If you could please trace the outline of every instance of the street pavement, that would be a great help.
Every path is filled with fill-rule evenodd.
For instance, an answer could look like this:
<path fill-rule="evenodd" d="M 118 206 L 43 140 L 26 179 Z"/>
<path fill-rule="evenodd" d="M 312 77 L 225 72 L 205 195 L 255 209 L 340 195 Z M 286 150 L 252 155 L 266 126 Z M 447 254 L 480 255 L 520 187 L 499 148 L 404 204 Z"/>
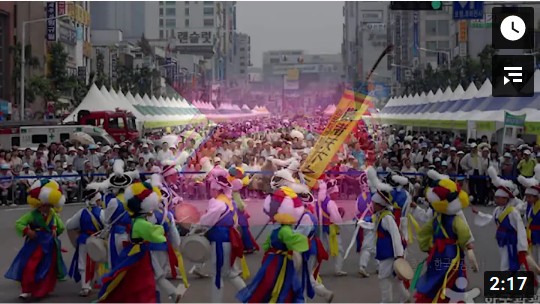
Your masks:
<path fill-rule="evenodd" d="M 375 262 L 371 260 L 368 270 L 372 275 L 368 278 L 360 278 L 358 274 L 358 255 L 353 251 L 345 262 L 344 270 L 349 274 L 345 277 L 334 277 L 334 264 L 332 260 L 324 262 L 321 272 L 323 283 L 335 293 L 334 302 L 343 302 L 347 303 L 360 302 L 380 302 L 380 293 L 377 279 Z M 499 258 L 495 238 L 495 224 L 480 228 L 473 225 L 471 209 L 469 207 L 465 212 L 475 237 L 475 250 L 480 268 L 478 273 L 468 272 L 468 288 L 480 288 L 483 295 L 483 271 L 499 270 Z M 22 245 L 23 239 L 17 236 L 14 227 L 15 221 L 30 209 L 26 206 L 18 207 L 0 207 L 0 229 L 3 252 L 0 262 L 0 270 L 5 273 Z M 55 292 L 42 302 L 72 303 L 77 302 L 93 302 L 96 298 L 96 291 L 88 298 L 77 297 L 81 286 L 70 279 L 63 282 L 58 282 Z M 190 286 L 182 302 L 209 302 L 212 279 L 200 279 L 188 274 Z M 262 200 L 258 199 L 247 200 L 247 209 L 251 216 L 251 227 L 253 235 L 257 235 L 267 221 L 267 217 L 262 212 Z M 17 302 L 20 288 L 18 283 L 6 279 L 2 276 L 0 280 L 0 302 Z M 416 242 L 410 246 L 408 259 L 413 267 L 425 258 L 426 254 L 420 252 Z M 345 220 L 351 220 L 355 214 L 355 200 L 338 201 L 338 205 L 345 209 Z M 262 259 L 262 252 L 246 256 L 252 276 L 256 273 Z M 69 267 L 74 250 L 65 233 L 61 237 L 63 247 L 69 251 L 63 255 L 65 263 Z M 64 207 L 61 215 L 64 222 L 82 207 L 82 204 L 71 204 Z M 354 229 L 354 225 L 347 225 L 342 230 L 343 245 L 345 250 L 351 240 Z M 234 291 L 231 285 L 225 282 L 223 302 L 237 302 Z M 202 213 L 206 208 L 206 201 L 192 201 Z M 271 230 L 267 227 L 258 241 L 260 245 Z M 492 208 L 480 207 L 479 210 L 491 213 Z M 190 269 L 193 264 L 186 260 L 186 272 Z M 474 302 L 484 302 L 483 296 L 479 296 Z M 316 298 L 307 302 L 321 302 L 321 298 Z M 162 302 L 169 302 L 167 298 L 162 298 Z"/>

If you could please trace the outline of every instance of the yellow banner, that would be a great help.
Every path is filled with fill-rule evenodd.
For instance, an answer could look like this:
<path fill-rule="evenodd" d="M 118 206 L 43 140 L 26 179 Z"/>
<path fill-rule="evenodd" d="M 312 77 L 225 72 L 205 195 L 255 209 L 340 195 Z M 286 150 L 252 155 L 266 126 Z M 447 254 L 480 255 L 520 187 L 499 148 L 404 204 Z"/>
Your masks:
<path fill-rule="evenodd" d="M 368 108 L 367 101 L 371 98 L 365 95 L 346 90 L 336 108 L 336 110 L 330 119 L 326 127 L 300 169 L 304 176 L 306 182 L 308 186 L 313 187 L 318 179 L 324 172 L 326 168 L 334 156 L 339 150 L 344 142 Z"/>

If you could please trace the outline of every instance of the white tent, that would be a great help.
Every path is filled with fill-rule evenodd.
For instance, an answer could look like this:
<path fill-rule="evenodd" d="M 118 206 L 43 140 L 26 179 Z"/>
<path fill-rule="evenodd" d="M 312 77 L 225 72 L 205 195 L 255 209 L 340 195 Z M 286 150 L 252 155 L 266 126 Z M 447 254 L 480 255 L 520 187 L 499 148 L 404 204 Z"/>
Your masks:
<path fill-rule="evenodd" d="M 82 110 L 93 111 L 114 111 L 115 109 L 101 93 L 94 83 L 87 94 L 81 102 L 72 113 L 72 114 L 64 119 L 64 123 L 77 121 L 77 113 Z"/>

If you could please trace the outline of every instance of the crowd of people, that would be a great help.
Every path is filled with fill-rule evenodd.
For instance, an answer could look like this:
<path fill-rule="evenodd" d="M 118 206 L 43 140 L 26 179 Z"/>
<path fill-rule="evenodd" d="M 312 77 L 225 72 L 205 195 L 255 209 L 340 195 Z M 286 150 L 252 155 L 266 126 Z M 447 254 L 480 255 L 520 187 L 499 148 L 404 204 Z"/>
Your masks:
<path fill-rule="evenodd" d="M 96 289 L 99 302 L 159 302 L 159 290 L 178 303 L 189 284 L 173 285 L 169 279 L 186 278 L 182 255 L 195 260 L 192 272 L 204 276 L 202 265 L 211 262 L 212 302 L 223 302 L 224 279 L 236 289 L 236 298 L 242 302 L 301 302 L 317 296 L 327 303 L 333 301 L 334 293 L 325 286 L 319 276 L 320 264 L 332 258 L 336 277 L 347 276 L 343 263 L 347 256 L 340 230 L 345 221 L 345 210 L 337 205 L 337 199 L 356 198 L 356 231 L 353 239 L 359 257 L 359 275 L 369 277 L 366 267 L 371 258 L 378 261 L 378 279 L 382 302 L 387 303 L 413 300 L 408 288 L 414 273 L 406 259 L 409 244 L 416 243 L 430 256 L 427 269 L 417 281 L 414 296 L 417 302 L 442 302 L 449 291 L 464 293 L 463 287 L 447 277 L 466 277 L 466 262 L 477 272 L 479 267 L 474 252 L 474 238 L 462 210 L 468 207 L 471 197 L 476 204 L 488 204 L 490 188 L 494 189 L 491 198 L 497 206 L 492 216 L 473 209 L 479 225 L 494 220 L 506 229 L 496 231 L 501 257 L 500 271 L 516 271 L 523 265 L 539 271 L 537 256 L 527 254 L 527 243 L 540 247 L 540 238 L 534 233 L 527 235 L 524 228 L 535 230 L 540 220 L 540 166 L 536 164 L 537 145 L 523 143 L 508 147 L 500 160 L 497 144 L 485 137 L 467 141 L 448 132 L 408 132 L 383 125 L 379 127 L 360 123 L 330 162 L 325 173 L 309 188 L 300 169 L 326 124 L 326 118 L 309 119 L 297 117 L 289 119 L 269 118 L 197 128 L 134 143 L 127 141 L 111 147 L 99 144 L 64 143 L 24 150 L 22 157 L 12 153 L 2 153 L 2 176 L 35 176 L 35 180 L 4 178 L 1 183 L 26 181 L 22 189 L 32 210 L 16 221 L 17 232 L 25 238 L 25 243 L 6 274 L 7 278 L 21 282 L 21 300 L 42 298 L 54 290 L 56 280 L 69 276 L 81 284 L 80 296 L 87 297 Z M 260 246 L 252 235 L 244 200 L 248 197 L 264 197 L 262 210 L 273 224 L 267 240 Z M 61 217 L 68 186 L 85 188 L 77 193 L 86 205 L 64 223 Z M 69 271 L 65 267 L 57 238 L 66 229 L 76 249 Z M 259 250 L 266 252 L 261 266 L 250 279 L 244 255 Z M 191 205 L 183 198 L 208 200 L 208 206 L 202 215 Z M 107 245 L 95 247 L 98 231 Z M 55 179 L 57 162 L 62 168 L 61 177 Z M 520 186 L 526 201 L 520 201 Z M 441 266 L 441 260 L 453 261 Z M 65 171 L 77 173 L 67 177 Z"/>

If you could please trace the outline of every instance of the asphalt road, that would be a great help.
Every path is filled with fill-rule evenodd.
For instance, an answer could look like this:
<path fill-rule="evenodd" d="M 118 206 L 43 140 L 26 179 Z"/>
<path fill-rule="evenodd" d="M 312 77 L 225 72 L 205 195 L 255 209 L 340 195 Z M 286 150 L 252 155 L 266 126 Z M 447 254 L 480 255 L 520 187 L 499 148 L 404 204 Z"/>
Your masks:
<path fill-rule="evenodd" d="M 328 261 L 323 264 L 321 273 L 324 284 L 335 293 L 334 302 L 380 302 L 380 293 L 375 272 L 376 268 L 375 262 L 371 261 L 368 269 L 373 275 L 368 278 L 360 278 L 357 273 L 358 269 L 358 255 L 352 252 L 345 262 L 344 270 L 348 272 L 348 277 L 333 277 L 333 261 Z M 468 208 L 465 213 L 469 220 L 476 240 L 475 247 L 476 254 L 480 267 L 480 272 L 476 273 L 469 271 L 468 288 L 478 287 L 483 291 L 483 271 L 499 270 L 499 258 L 495 238 L 495 225 L 491 224 L 481 228 L 472 226 L 472 211 Z M 22 239 L 16 235 L 14 227 L 15 220 L 30 210 L 26 207 L 0 207 L 0 230 L 2 234 L 2 257 L 0 261 L 0 269 L 4 274 L 23 243 Z M 95 291 L 90 298 L 77 297 L 81 286 L 70 280 L 58 283 L 55 292 L 42 301 L 51 302 L 91 302 L 95 300 Z M 189 275 L 190 287 L 182 302 L 209 302 L 212 279 L 199 279 Z M 262 200 L 248 200 L 248 211 L 251 215 L 252 233 L 256 236 L 266 221 L 266 217 L 262 212 Z M 2 276 L 0 280 L 0 302 L 16 302 L 20 291 L 18 283 L 6 279 Z M 416 242 L 410 246 L 409 260 L 413 267 L 425 258 L 426 254 L 419 252 Z M 256 253 L 246 257 L 252 276 L 258 270 L 262 257 L 262 253 Z M 69 251 L 64 254 L 64 262 L 69 266 L 74 251 L 65 233 L 61 237 L 63 247 Z M 350 220 L 354 217 L 355 201 L 339 201 L 338 204 L 346 210 L 345 219 Z M 62 213 L 62 220 L 66 220 L 76 212 L 82 204 L 66 205 Z M 342 234 L 344 244 L 346 249 L 351 239 L 354 228 L 352 225 L 344 227 Z M 223 302 L 237 302 L 234 296 L 233 288 L 226 283 Z M 196 200 L 194 204 L 203 212 L 206 207 L 206 202 Z M 259 241 L 263 241 L 271 229 L 266 229 Z M 192 265 L 189 261 L 185 261 L 188 272 Z M 490 212 L 492 208 L 478 208 L 482 211 Z M 484 302 L 484 297 L 480 296 L 475 302 Z M 310 302 L 323 301 L 316 298 Z M 161 301 L 168 302 L 167 298 Z"/>

